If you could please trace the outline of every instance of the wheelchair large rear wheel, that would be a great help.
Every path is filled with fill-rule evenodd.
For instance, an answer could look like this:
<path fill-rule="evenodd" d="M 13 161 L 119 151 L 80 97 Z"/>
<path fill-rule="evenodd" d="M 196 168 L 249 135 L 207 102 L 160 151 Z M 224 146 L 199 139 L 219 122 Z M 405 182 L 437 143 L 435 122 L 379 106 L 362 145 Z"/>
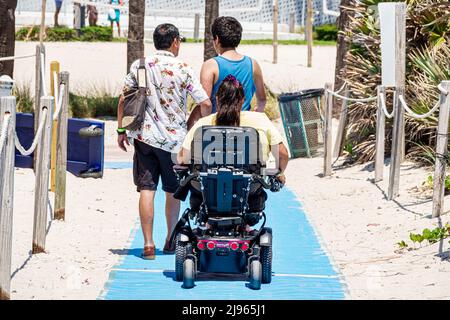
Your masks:
<path fill-rule="evenodd" d="M 260 254 L 260 258 L 262 266 L 262 283 L 267 284 L 267 283 L 271 283 L 272 271 L 272 245 L 268 245 L 270 246 L 261 246 Z"/>
<path fill-rule="evenodd" d="M 187 252 L 186 251 L 186 244 L 181 241 L 181 234 L 178 234 L 176 238 L 176 242 L 175 267 L 175 275 L 176 281 L 183 281 L 183 266 L 184 262 L 186 259 Z"/>

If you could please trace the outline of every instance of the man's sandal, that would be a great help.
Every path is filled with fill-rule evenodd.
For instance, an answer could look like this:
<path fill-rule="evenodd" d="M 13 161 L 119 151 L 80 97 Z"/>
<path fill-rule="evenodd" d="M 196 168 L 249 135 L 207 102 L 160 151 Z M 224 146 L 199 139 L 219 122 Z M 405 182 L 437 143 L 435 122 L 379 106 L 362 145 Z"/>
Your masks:
<path fill-rule="evenodd" d="M 144 246 L 143 253 L 142 251 L 141 257 L 144 259 L 150 260 L 154 260 L 155 258 L 155 246 Z"/>

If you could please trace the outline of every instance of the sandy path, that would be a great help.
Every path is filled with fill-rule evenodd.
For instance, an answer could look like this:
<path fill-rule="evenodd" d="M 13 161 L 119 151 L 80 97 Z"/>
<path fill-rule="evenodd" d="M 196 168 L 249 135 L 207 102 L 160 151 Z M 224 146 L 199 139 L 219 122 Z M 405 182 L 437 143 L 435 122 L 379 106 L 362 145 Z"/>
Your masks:
<path fill-rule="evenodd" d="M 409 236 L 410 232 L 419 233 L 425 228 L 432 228 L 450 221 L 448 214 L 439 219 L 431 219 L 431 199 L 419 199 L 410 194 L 408 190 L 422 183 L 428 174 L 425 170 L 415 168 L 409 163 L 402 165 L 400 188 L 400 197 L 391 202 L 386 200 L 384 194 L 387 190 L 389 168 L 385 168 L 384 180 L 377 185 L 370 182 L 374 174 L 370 166 L 362 165 L 335 171 L 332 177 L 320 178 L 323 168 L 323 159 L 316 159 L 297 159 L 291 161 L 287 170 L 288 185 L 293 188 L 304 205 L 307 213 L 332 258 L 344 276 L 352 299 L 449 299 L 450 271 L 448 239 L 430 246 L 425 247 L 414 251 L 397 252 L 397 242 L 404 240 L 412 246 Z M 446 196 L 445 210 L 450 211 L 450 196 Z"/>
<path fill-rule="evenodd" d="M 407 162 L 402 167 L 400 188 L 401 196 L 394 202 L 385 201 L 383 191 L 387 191 L 388 167 L 385 168 L 385 179 L 377 186 L 370 181 L 373 175 L 370 165 L 336 170 L 332 177 L 320 178 L 323 162 L 321 158 L 305 159 L 291 159 L 287 170 L 288 186 L 294 190 L 303 204 L 307 215 L 320 237 L 327 252 L 345 278 L 350 299 L 449 299 L 450 271 L 448 240 L 417 250 L 398 253 L 396 243 L 401 240 L 409 242 L 409 233 L 436 226 L 440 220 L 430 218 L 431 204 L 429 199 L 419 199 L 407 191 L 420 184 L 426 178 L 427 172 L 423 169 L 412 168 Z M 132 183 L 130 169 L 118 170 L 106 170 L 104 178 L 97 180 L 82 180 L 68 174 L 68 193 L 67 218 L 65 222 L 53 222 L 47 238 L 47 253 L 36 255 L 29 259 L 32 231 L 34 178 L 31 170 L 18 169 L 16 173 L 14 218 L 13 271 L 21 268 L 14 276 L 12 282 L 12 299 L 95 299 L 101 291 L 110 269 L 124 253 L 128 238 L 137 218 L 137 194 Z M 114 122 L 108 121 L 106 125 L 105 146 L 107 161 L 131 161 L 131 154 L 118 151 L 115 147 Z M 450 197 L 446 196 L 446 211 L 450 211 Z M 442 217 L 442 225 L 450 220 L 447 214 Z"/>
<path fill-rule="evenodd" d="M 46 240 L 46 253 L 30 256 L 33 226 L 34 186 L 34 173 L 28 169 L 16 169 L 15 177 L 13 244 L 13 255 L 12 268 L 13 276 L 11 285 L 12 299 L 96 299 L 108 278 L 109 271 L 126 252 L 127 242 L 138 218 L 138 194 L 133 183 L 131 169 L 114 170 L 110 169 L 105 170 L 103 179 L 80 179 L 68 172 L 67 191 L 66 218 L 64 222 L 52 221 Z M 132 149 L 127 154 L 115 148 L 115 123 L 109 120 L 106 124 L 105 141 L 105 161 L 132 161 Z"/>
<path fill-rule="evenodd" d="M 61 65 L 61 70 L 66 70 L 70 72 L 71 88 L 84 90 L 92 87 L 113 92 L 122 86 L 124 74 L 126 73 L 126 43 L 95 43 L 72 42 L 68 43 L 46 43 L 47 63 L 57 59 Z M 311 88 L 320 88 L 328 81 L 333 81 L 336 49 L 329 46 L 315 47 L 313 53 L 313 68 L 306 68 L 306 61 L 307 47 L 298 45 L 279 45 L 278 64 L 272 64 L 272 45 L 243 45 L 238 48 L 242 53 L 252 56 L 261 64 L 266 82 L 272 90 L 277 92 Z M 183 43 L 180 52 L 180 58 L 192 66 L 198 74 L 203 60 L 203 43 Z M 34 83 L 34 58 L 17 60 L 15 67 L 15 81 Z M 16 42 L 16 55 L 35 53 L 36 42 Z M 146 43 L 145 48 L 147 54 L 153 50 L 153 45 Z"/>
<path fill-rule="evenodd" d="M 346 279 L 350 299 L 450 299 L 450 269 L 448 240 L 417 250 L 398 253 L 396 243 L 401 240 L 409 242 L 409 233 L 436 226 L 440 220 L 430 218 L 431 206 L 430 199 L 419 199 L 407 191 L 425 180 L 427 173 L 424 169 L 411 168 L 406 162 L 402 167 L 400 188 L 401 196 L 393 202 L 385 200 L 383 192 L 387 190 L 388 172 L 386 167 L 384 181 L 377 186 L 370 182 L 373 176 L 370 166 L 358 166 L 337 170 L 331 178 L 319 178 L 323 162 L 321 158 L 291 160 L 287 172 L 288 184 L 297 194 L 304 205 L 307 214 L 330 255 Z M 67 218 L 65 222 L 53 222 L 47 238 L 47 253 L 29 257 L 32 236 L 34 175 L 31 170 L 17 169 L 15 176 L 12 299 L 95 299 L 102 289 L 110 269 L 123 254 L 129 234 L 136 222 L 138 194 L 134 190 L 130 170 L 106 170 L 103 180 L 82 180 L 68 174 Z M 125 43 L 103 44 L 73 43 L 69 44 L 47 43 L 48 61 L 61 57 L 62 69 L 70 70 L 72 87 L 95 83 L 108 85 L 113 89 L 120 85 L 124 70 Z M 271 46 L 242 46 L 242 52 L 252 55 L 261 62 L 266 79 L 273 88 L 282 87 L 287 88 L 295 82 L 301 88 L 321 87 L 325 81 L 332 81 L 334 66 L 334 48 L 323 47 L 315 51 L 313 69 L 307 70 L 301 63 L 305 58 L 306 48 L 301 46 L 280 46 L 280 61 L 291 61 L 285 64 L 271 65 Z M 115 148 L 114 122 L 107 122 L 105 136 L 105 161 L 131 161 L 132 152 L 124 153 Z M 181 56 L 199 70 L 202 51 L 200 44 L 185 44 Z M 33 79 L 32 60 L 24 60 L 16 64 L 16 80 Z M 35 44 L 18 42 L 17 54 L 33 53 Z M 446 211 L 450 210 L 450 197 L 446 196 Z M 442 225 L 450 220 L 448 214 L 442 217 Z"/>

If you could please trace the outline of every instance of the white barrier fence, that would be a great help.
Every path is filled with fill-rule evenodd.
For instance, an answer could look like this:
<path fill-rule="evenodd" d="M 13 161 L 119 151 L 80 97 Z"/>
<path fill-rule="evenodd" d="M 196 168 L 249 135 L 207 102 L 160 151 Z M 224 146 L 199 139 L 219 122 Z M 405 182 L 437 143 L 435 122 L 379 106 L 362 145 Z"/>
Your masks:
<path fill-rule="evenodd" d="M 45 242 L 48 223 L 49 184 L 50 168 L 50 150 L 52 138 L 56 141 L 56 175 L 55 214 L 53 218 L 64 219 L 65 205 L 66 176 L 67 156 L 67 139 L 69 88 L 69 72 L 61 72 L 55 75 L 55 97 L 46 95 L 47 91 L 45 87 L 45 47 L 37 46 L 36 55 L 3 58 L 4 60 L 19 59 L 32 56 L 36 56 L 35 129 L 35 135 L 30 148 L 26 149 L 22 146 L 16 131 L 16 98 L 11 95 L 0 97 L 0 299 L 10 299 L 11 256 L 14 186 L 14 169 L 15 165 L 14 156 L 16 148 L 23 156 L 28 156 L 35 152 L 35 193 L 32 250 L 33 254 L 45 251 Z M 55 124 L 57 135 L 52 137 L 52 128 Z"/>
<path fill-rule="evenodd" d="M 392 165 L 392 156 L 401 159 L 401 146 L 404 145 L 404 135 L 398 134 L 404 130 L 404 118 L 402 114 L 399 110 L 405 110 L 409 116 L 418 119 L 423 119 L 435 114 L 439 109 L 439 116 L 437 132 L 436 154 L 435 170 L 433 184 L 433 204 L 432 217 L 441 216 L 443 209 L 444 194 L 446 171 L 446 162 L 448 158 L 448 133 L 450 106 L 450 81 L 442 81 L 438 86 L 440 94 L 438 102 L 425 114 L 417 114 L 408 106 L 402 93 L 395 91 L 396 97 L 399 101 L 397 107 L 392 112 L 388 112 L 386 105 L 386 88 L 381 85 L 377 87 L 377 95 L 373 97 L 363 98 L 349 98 L 348 90 L 345 96 L 339 94 L 344 88 L 346 84 L 336 92 L 332 91 L 332 86 L 329 82 L 325 86 L 325 128 L 324 165 L 323 176 L 330 176 L 332 173 L 332 142 L 331 117 L 333 105 L 333 96 L 346 102 L 356 102 L 360 103 L 373 101 L 377 100 L 376 144 L 375 165 L 375 182 L 380 182 L 383 178 L 385 135 L 385 118 L 392 118 L 399 133 L 393 136 L 393 145 L 390 168 L 388 198 L 390 201 L 399 195 L 399 166 Z M 345 131 L 347 112 L 346 104 L 344 104 L 339 125 L 337 138 L 334 152 L 334 156 L 338 158 L 342 150 L 342 145 L 345 138 Z"/>

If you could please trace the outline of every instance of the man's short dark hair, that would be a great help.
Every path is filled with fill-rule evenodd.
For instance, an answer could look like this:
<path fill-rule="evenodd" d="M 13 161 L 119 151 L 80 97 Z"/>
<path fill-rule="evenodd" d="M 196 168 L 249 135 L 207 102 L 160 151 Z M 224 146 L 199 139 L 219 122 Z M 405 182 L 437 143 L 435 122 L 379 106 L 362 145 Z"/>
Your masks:
<path fill-rule="evenodd" d="M 153 39 L 154 45 L 157 50 L 165 50 L 170 48 L 174 40 L 175 39 L 180 37 L 178 28 L 173 25 L 174 24 L 164 23 L 166 24 L 161 24 L 156 27 L 153 34 Z"/>
<path fill-rule="evenodd" d="M 242 27 L 238 20 L 232 17 L 223 16 L 215 19 L 211 27 L 211 32 L 214 39 L 218 38 L 220 43 L 222 47 L 227 48 L 234 48 L 238 46 L 241 40 L 242 34 Z"/>

